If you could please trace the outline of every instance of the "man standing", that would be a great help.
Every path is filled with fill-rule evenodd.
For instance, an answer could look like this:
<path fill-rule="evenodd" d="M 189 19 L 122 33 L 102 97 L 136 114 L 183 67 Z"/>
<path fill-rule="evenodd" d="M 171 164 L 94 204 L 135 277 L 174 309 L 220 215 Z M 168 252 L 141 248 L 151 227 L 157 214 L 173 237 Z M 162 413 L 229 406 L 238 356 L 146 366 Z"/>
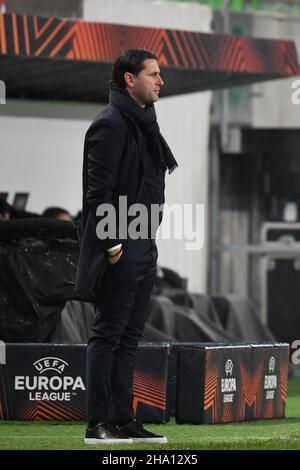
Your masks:
<path fill-rule="evenodd" d="M 109 105 L 95 119 L 86 134 L 84 155 L 83 188 L 82 236 L 76 286 L 81 293 L 93 292 L 96 316 L 87 351 L 87 405 L 88 423 L 85 440 L 86 444 L 103 444 L 140 442 L 167 443 L 166 437 L 156 435 L 144 429 L 142 424 L 133 418 L 133 378 L 135 358 L 138 342 L 142 338 L 150 307 L 150 299 L 156 275 L 157 249 L 155 241 L 155 233 L 162 218 L 161 213 L 156 227 L 150 218 L 146 226 L 147 238 L 131 238 L 127 226 L 125 235 L 120 223 L 121 211 L 120 197 L 126 197 L 128 207 L 137 203 L 145 205 L 149 214 L 153 204 L 162 206 L 164 202 L 164 188 L 165 170 L 172 172 L 177 166 L 176 160 L 160 132 L 153 103 L 157 101 L 163 84 L 156 56 L 149 51 L 142 49 L 133 49 L 122 52 L 113 67 L 110 88 Z M 117 222 L 104 233 L 99 228 L 104 219 L 104 210 L 108 205 L 114 207 Z"/>

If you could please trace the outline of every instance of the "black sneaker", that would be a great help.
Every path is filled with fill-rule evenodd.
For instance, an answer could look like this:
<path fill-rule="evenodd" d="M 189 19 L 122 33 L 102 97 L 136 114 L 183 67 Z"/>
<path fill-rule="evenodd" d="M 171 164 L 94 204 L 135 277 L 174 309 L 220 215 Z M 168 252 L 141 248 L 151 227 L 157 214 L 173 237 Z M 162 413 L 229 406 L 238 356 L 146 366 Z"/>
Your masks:
<path fill-rule="evenodd" d="M 129 438 L 134 442 L 139 443 L 158 443 L 162 444 L 168 442 L 166 436 L 157 435 L 144 429 L 143 425 L 140 421 L 134 420 L 128 424 L 120 427 L 121 432 Z"/>
<path fill-rule="evenodd" d="M 93 427 L 87 426 L 86 431 L 85 439 L 84 440 L 85 444 L 130 444 L 134 441 L 122 433 L 118 427 L 109 424 L 105 424 L 99 423 Z"/>

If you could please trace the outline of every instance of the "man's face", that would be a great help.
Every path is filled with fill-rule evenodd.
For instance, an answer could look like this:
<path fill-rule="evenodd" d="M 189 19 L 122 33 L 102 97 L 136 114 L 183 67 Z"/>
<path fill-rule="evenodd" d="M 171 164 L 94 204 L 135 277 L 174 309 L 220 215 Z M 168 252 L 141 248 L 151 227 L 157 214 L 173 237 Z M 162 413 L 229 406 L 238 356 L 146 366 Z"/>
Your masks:
<path fill-rule="evenodd" d="M 69 214 L 64 212 L 60 212 L 56 217 L 57 219 L 67 221 L 71 221 L 70 215 Z"/>
<path fill-rule="evenodd" d="M 164 83 L 160 75 L 160 70 L 157 61 L 153 59 L 146 59 L 144 62 L 144 67 L 142 71 L 137 75 L 135 75 L 128 73 L 125 74 L 125 78 L 127 85 L 127 89 L 130 94 L 134 100 L 143 107 L 146 105 L 150 105 L 158 100 L 159 96 L 160 90 Z"/>

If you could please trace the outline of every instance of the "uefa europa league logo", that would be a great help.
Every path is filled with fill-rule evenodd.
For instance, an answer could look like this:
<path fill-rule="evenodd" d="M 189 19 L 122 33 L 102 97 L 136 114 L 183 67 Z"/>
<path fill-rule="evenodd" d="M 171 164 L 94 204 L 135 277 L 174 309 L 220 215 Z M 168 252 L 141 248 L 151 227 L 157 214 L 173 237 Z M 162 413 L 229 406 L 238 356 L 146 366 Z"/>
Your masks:
<path fill-rule="evenodd" d="M 225 366 L 225 370 L 226 376 L 232 376 L 233 372 L 233 363 L 231 359 L 228 359 L 226 362 Z"/>

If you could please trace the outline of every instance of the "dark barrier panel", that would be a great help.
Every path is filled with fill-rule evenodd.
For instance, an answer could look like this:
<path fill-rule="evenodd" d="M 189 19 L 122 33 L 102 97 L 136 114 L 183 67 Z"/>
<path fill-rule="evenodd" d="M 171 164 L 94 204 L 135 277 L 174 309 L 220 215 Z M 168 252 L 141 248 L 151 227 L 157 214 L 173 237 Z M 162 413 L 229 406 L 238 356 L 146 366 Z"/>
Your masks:
<path fill-rule="evenodd" d="M 176 364 L 174 362 L 170 343 L 147 343 L 139 345 L 135 368 L 134 381 L 134 409 L 136 417 L 140 419 L 144 422 L 161 423 L 167 423 L 170 418 L 170 401 L 172 398 L 173 389 L 172 384 L 174 383 L 172 379 L 175 373 Z"/>
<path fill-rule="evenodd" d="M 40 419 L 49 420 L 85 420 L 85 359 L 86 347 L 81 345 L 70 345 L 30 344 L 8 344 L 6 352 L 6 365 L 2 366 L 0 380 L 1 419 L 12 420 L 36 420 Z"/>
<path fill-rule="evenodd" d="M 167 423 L 171 415 L 176 415 L 176 423 L 224 423 L 254 419 L 284 417 L 288 374 L 289 348 L 288 344 L 266 344 L 236 345 L 204 343 L 167 343 L 145 343 L 139 345 L 134 376 L 134 408 L 136 416 L 145 422 L 160 423 Z M 0 419 L 9 420 L 85 420 L 85 365 L 86 345 L 14 344 L 8 344 L 5 351 L 6 363 L 0 366 Z"/>
<path fill-rule="evenodd" d="M 85 367 L 86 345 L 17 344 L 7 344 L 6 349 L 6 365 L 0 365 L 0 419 L 9 420 L 35 420 L 39 419 L 50 420 L 85 420 Z M 146 422 L 167 423 L 170 416 L 168 403 L 170 394 L 168 383 L 170 374 L 174 368 L 171 363 L 171 348 L 169 343 L 151 344 L 139 344 L 134 379 L 134 407 L 137 417 Z"/>
<path fill-rule="evenodd" d="M 249 419 L 251 412 L 245 397 L 244 381 L 248 379 L 248 374 L 245 378 L 245 371 L 251 371 L 251 347 L 247 345 L 194 345 L 190 346 L 186 345 L 178 350 L 177 402 L 176 419 L 177 423 L 192 423 L 196 424 L 205 423 L 224 423 Z"/>
<path fill-rule="evenodd" d="M 289 348 L 288 344 L 242 345 L 199 345 L 178 345 L 177 407 L 175 420 L 179 423 L 222 423 L 263 418 L 278 418 L 284 416 L 287 391 Z"/>
<path fill-rule="evenodd" d="M 256 405 L 254 409 L 254 418 L 258 419 L 271 418 L 280 418 L 285 416 L 285 405 L 287 393 L 289 358 L 289 348 L 288 344 L 281 343 L 272 345 L 252 345 L 254 370 L 252 384 L 253 382 L 253 394 L 256 398 Z"/>

